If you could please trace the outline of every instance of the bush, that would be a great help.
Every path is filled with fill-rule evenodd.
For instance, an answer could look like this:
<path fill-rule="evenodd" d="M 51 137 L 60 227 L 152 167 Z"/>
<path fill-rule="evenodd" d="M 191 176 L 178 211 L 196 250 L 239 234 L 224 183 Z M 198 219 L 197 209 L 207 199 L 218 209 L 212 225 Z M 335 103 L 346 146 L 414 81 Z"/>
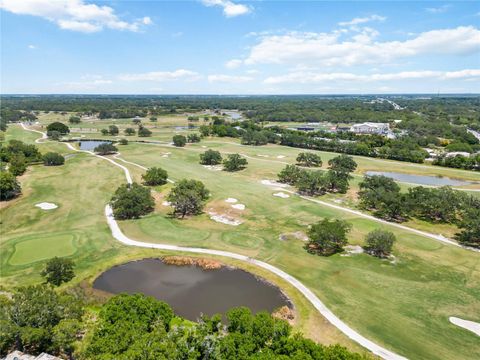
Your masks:
<path fill-rule="evenodd" d="M 81 118 L 77 116 L 70 116 L 69 121 L 72 124 L 79 124 L 81 122 Z"/>
<path fill-rule="evenodd" d="M 365 250 L 370 254 L 374 256 L 382 258 L 387 257 L 391 253 L 393 245 L 396 240 L 395 235 L 391 232 L 379 229 L 377 229 L 367 234 L 365 241 L 366 243 Z"/>
<path fill-rule="evenodd" d="M 174 135 L 172 140 L 174 145 L 174 146 L 181 147 L 185 146 L 187 142 L 187 139 L 182 135 Z"/>
<path fill-rule="evenodd" d="M 114 217 L 121 220 L 128 219 L 136 219 L 153 211 L 155 203 L 153 198 L 149 189 L 136 183 L 131 184 L 126 184 L 119 187 L 116 191 L 110 202 L 113 212 Z"/>
<path fill-rule="evenodd" d="M 106 129 L 101 129 L 102 136 L 103 135 L 105 136 L 109 134 L 109 131 Z"/>
<path fill-rule="evenodd" d="M 221 163 L 222 161 L 222 157 L 219 151 L 209 149 L 202 154 L 200 154 L 200 164 L 207 165 L 217 165 Z"/>
<path fill-rule="evenodd" d="M 138 136 L 141 137 L 150 137 L 152 134 L 152 132 L 148 129 L 144 127 L 139 127 L 138 132 Z"/>
<path fill-rule="evenodd" d="M 309 252 L 316 253 L 325 256 L 329 256 L 342 251 L 344 246 L 348 243 L 347 238 L 347 234 L 351 229 L 351 225 L 345 221 L 336 219 L 336 220 L 325 219 L 313 225 L 308 231 L 309 242 L 307 248 Z"/>
<path fill-rule="evenodd" d="M 61 137 L 61 133 L 57 131 L 49 131 L 51 132 L 47 132 L 47 135 L 50 139 L 58 141 Z"/>
<path fill-rule="evenodd" d="M 163 169 L 158 167 L 153 167 L 148 169 L 146 173 L 142 175 L 142 179 L 143 179 L 145 185 L 154 186 L 159 185 L 163 185 L 167 183 L 168 174 L 166 173 L 168 172 Z"/>
<path fill-rule="evenodd" d="M 248 163 L 246 159 L 242 157 L 238 154 L 230 154 L 223 162 L 224 170 L 232 172 L 235 171 L 243 170 L 246 166 Z"/>
<path fill-rule="evenodd" d="M 199 135 L 197 134 L 189 134 L 187 137 L 187 141 L 190 143 L 197 143 L 201 141 L 201 139 Z"/>
<path fill-rule="evenodd" d="M 109 134 L 115 136 L 113 135 L 118 135 L 119 133 L 119 129 L 118 127 L 114 125 L 110 125 L 108 131 Z"/>
<path fill-rule="evenodd" d="M 46 282 L 55 286 L 59 286 L 63 283 L 68 282 L 73 279 L 75 275 L 74 270 L 74 263 L 72 260 L 64 258 L 55 257 L 49 260 L 48 260 L 44 269 L 41 273 L 41 276 L 45 278 Z"/>
<path fill-rule="evenodd" d="M 94 148 L 94 152 L 101 155 L 106 155 L 115 153 L 119 150 L 111 143 L 103 143 Z"/>
<path fill-rule="evenodd" d="M 120 139 L 118 143 L 121 145 L 128 145 L 128 140 L 126 139 L 122 139 L 124 138 Z"/>
<path fill-rule="evenodd" d="M 56 166 L 63 165 L 65 161 L 65 159 L 61 154 L 53 152 L 49 152 L 44 155 L 43 156 L 43 162 L 45 166 Z"/>
<path fill-rule="evenodd" d="M 60 122 L 53 122 L 46 127 L 47 133 L 54 131 L 57 131 L 62 135 L 68 134 L 70 131 L 67 125 L 64 124 Z"/>
<path fill-rule="evenodd" d="M 183 179 L 177 183 L 168 196 L 167 199 L 173 206 L 175 215 L 179 215 L 183 218 L 187 215 L 195 215 L 201 213 L 205 202 L 209 196 L 209 192 L 201 181 Z"/>
<path fill-rule="evenodd" d="M 26 159 L 23 153 L 14 153 L 10 158 L 9 172 L 13 174 L 15 176 L 19 176 L 23 174 L 26 171 L 27 167 Z"/>
<path fill-rule="evenodd" d="M 150 117 L 150 121 L 153 122 L 157 122 L 158 118 L 157 120 L 157 117 L 152 117 L 154 116 Z"/>
<path fill-rule="evenodd" d="M 0 200 L 3 201 L 9 200 L 14 198 L 21 194 L 21 187 L 17 180 L 15 176 L 9 172 L 1 171 L 0 174 Z"/>
<path fill-rule="evenodd" d="M 125 135 L 130 136 L 135 135 L 136 132 L 134 128 L 126 128 L 124 131 Z"/>

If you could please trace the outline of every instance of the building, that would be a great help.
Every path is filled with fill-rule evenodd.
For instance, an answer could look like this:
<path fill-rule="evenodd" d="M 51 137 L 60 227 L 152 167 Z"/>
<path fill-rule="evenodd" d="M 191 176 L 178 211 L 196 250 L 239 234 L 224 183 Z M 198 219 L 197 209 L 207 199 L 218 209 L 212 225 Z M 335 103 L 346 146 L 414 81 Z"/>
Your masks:
<path fill-rule="evenodd" d="M 350 127 L 350 131 L 359 134 L 372 134 L 385 135 L 389 133 L 390 131 L 390 127 L 388 123 L 378 123 L 367 122 L 359 124 L 355 124 Z"/>

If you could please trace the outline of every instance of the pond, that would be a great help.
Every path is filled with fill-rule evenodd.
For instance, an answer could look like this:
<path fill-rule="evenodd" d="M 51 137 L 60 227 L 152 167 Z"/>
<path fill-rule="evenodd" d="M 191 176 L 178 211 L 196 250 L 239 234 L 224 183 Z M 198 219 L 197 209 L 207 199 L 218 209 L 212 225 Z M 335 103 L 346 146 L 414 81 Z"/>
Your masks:
<path fill-rule="evenodd" d="M 232 120 L 238 120 L 242 119 L 242 114 L 240 112 L 233 110 L 229 111 L 223 111 L 223 113 L 231 117 Z"/>
<path fill-rule="evenodd" d="M 82 150 L 93 151 L 96 147 L 102 144 L 108 143 L 112 143 L 109 141 L 91 140 L 87 140 L 83 141 L 79 141 L 79 146 L 81 151 Z"/>
<path fill-rule="evenodd" d="M 205 270 L 194 265 L 184 266 L 168 265 L 157 259 L 144 259 L 116 266 L 101 274 L 94 282 L 93 287 L 110 293 L 136 293 L 140 292 L 166 302 L 171 305 L 178 315 L 191 320 L 197 320 L 202 313 L 209 316 L 218 313 L 224 313 L 234 307 L 245 306 L 251 309 L 254 313 L 264 310 L 271 312 L 282 306 L 290 304 L 279 288 L 259 279 L 252 274 L 242 270 L 225 267 L 215 270 Z"/>
<path fill-rule="evenodd" d="M 420 185 L 443 186 L 449 185 L 450 186 L 459 186 L 472 184 L 472 182 L 456 179 L 445 177 L 429 176 L 423 175 L 415 175 L 403 173 L 393 172 L 368 171 L 364 174 L 369 175 L 382 175 L 393 179 L 400 182 L 404 182 L 416 184 Z"/>

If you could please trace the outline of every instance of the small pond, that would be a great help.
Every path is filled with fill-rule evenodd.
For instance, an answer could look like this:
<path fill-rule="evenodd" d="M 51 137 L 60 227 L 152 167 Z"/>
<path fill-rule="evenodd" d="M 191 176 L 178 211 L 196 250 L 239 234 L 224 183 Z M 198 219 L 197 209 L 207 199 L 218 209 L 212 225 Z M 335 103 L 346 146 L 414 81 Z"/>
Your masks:
<path fill-rule="evenodd" d="M 143 293 L 169 303 L 174 309 L 177 314 L 191 320 L 196 320 L 202 313 L 210 316 L 217 313 L 224 313 L 233 307 L 248 306 L 254 313 L 264 310 L 271 312 L 282 306 L 290 304 L 279 288 L 257 278 L 252 274 L 242 270 L 223 267 L 217 270 L 205 270 L 196 266 L 184 266 L 168 265 L 157 259 L 144 259 L 116 266 L 101 274 L 94 282 L 93 287 L 110 293 Z"/>
<path fill-rule="evenodd" d="M 112 143 L 109 141 L 91 140 L 86 140 L 84 141 L 79 141 L 80 150 L 83 150 L 92 151 L 98 146 L 102 144 L 108 143 Z"/>
<path fill-rule="evenodd" d="M 393 179 L 400 182 L 404 182 L 416 184 L 420 185 L 441 186 L 447 186 L 445 185 L 454 186 L 459 186 L 472 184 L 472 182 L 445 177 L 441 177 L 421 175 L 415 175 L 403 173 L 393 172 L 367 171 L 365 174 L 370 176 L 375 175 L 382 175 Z"/>

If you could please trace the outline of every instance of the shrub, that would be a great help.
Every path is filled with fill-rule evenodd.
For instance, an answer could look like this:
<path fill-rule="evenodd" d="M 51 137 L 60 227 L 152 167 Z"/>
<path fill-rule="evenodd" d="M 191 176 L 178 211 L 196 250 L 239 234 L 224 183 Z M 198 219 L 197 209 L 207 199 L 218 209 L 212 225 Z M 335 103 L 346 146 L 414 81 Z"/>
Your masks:
<path fill-rule="evenodd" d="M 10 156 L 10 160 L 9 171 L 15 176 L 19 176 L 23 174 L 26 171 L 27 167 L 26 159 L 23 153 L 15 153 Z"/>
<path fill-rule="evenodd" d="M 21 194 L 21 187 L 17 180 L 15 176 L 9 172 L 1 171 L 0 174 L 0 201 L 4 201 L 12 199 Z"/>
<path fill-rule="evenodd" d="M 187 141 L 190 143 L 197 143 L 201 141 L 201 139 L 199 135 L 197 134 L 189 134 L 187 137 Z"/>
<path fill-rule="evenodd" d="M 120 139 L 118 143 L 121 145 L 128 145 L 128 140 L 123 138 L 121 139 Z"/>
<path fill-rule="evenodd" d="M 45 166 L 56 166 L 63 165 L 65 161 L 65 159 L 61 154 L 53 152 L 49 152 L 44 155 L 43 156 L 43 162 Z"/>
<path fill-rule="evenodd" d="M 126 128 L 124 131 L 125 135 L 130 136 L 135 135 L 136 132 L 134 128 Z"/>
<path fill-rule="evenodd" d="M 309 252 L 316 253 L 325 256 L 329 256 L 342 251 L 344 246 L 348 243 L 347 238 L 347 234 L 351 229 L 351 225 L 345 221 L 337 219 L 335 220 L 325 219 L 313 225 L 308 231 L 309 242 L 307 248 Z"/>
<path fill-rule="evenodd" d="M 246 159 L 242 157 L 238 154 L 230 154 L 223 162 L 224 170 L 232 172 L 235 171 L 243 170 L 246 166 L 248 163 Z"/>
<path fill-rule="evenodd" d="M 152 135 L 152 132 L 148 129 L 144 127 L 139 127 L 138 132 L 138 136 L 141 137 L 148 137 Z"/>
<path fill-rule="evenodd" d="M 168 174 L 167 173 L 164 169 L 157 167 L 152 167 L 147 170 L 145 174 L 141 175 L 145 185 L 154 186 L 159 185 L 163 185 L 167 183 Z"/>
<path fill-rule="evenodd" d="M 174 145 L 174 146 L 181 147 L 185 146 L 187 141 L 187 139 L 182 135 L 174 135 L 172 140 Z"/>
<path fill-rule="evenodd" d="M 72 124 L 77 124 L 81 122 L 81 118 L 77 116 L 70 116 L 69 121 Z"/>
<path fill-rule="evenodd" d="M 94 148 L 94 152 L 99 154 L 102 155 L 106 155 L 115 153 L 119 150 L 111 143 L 103 143 Z"/>
<path fill-rule="evenodd" d="M 104 136 L 109 134 L 109 131 L 106 129 L 101 129 L 102 136 L 103 134 Z"/>
<path fill-rule="evenodd" d="M 221 163 L 222 161 L 222 157 L 219 151 L 209 149 L 202 154 L 200 154 L 200 163 L 204 165 L 217 165 Z"/>
<path fill-rule="evenodd" d="M 377 229 L 367 234 L 365 241 L 366 243 L 365 250 L 370 254 L 377 257 L 383 258 L 388 256 L 391 252 L 393 245 L 396 240 L 395 235 L 391 232 L 379 229 Z"/>
<path fill-rule="evenodd" d="M 136 219 L 153 211 L 155 203 L 150 191 L 150 189 L 135 183 L 131 184 L 126 184 L 119 187 L 116 191 L 110 202 L 113 212 L 114 217 L 121 220 L 128 219 Z"/>
<path fill-rule="evenodd" d="M 119 128 L 115 125 L 110 125 L 108 131 L 109 134 L 112 135 L 118 135 L 119 133 Z"/>

